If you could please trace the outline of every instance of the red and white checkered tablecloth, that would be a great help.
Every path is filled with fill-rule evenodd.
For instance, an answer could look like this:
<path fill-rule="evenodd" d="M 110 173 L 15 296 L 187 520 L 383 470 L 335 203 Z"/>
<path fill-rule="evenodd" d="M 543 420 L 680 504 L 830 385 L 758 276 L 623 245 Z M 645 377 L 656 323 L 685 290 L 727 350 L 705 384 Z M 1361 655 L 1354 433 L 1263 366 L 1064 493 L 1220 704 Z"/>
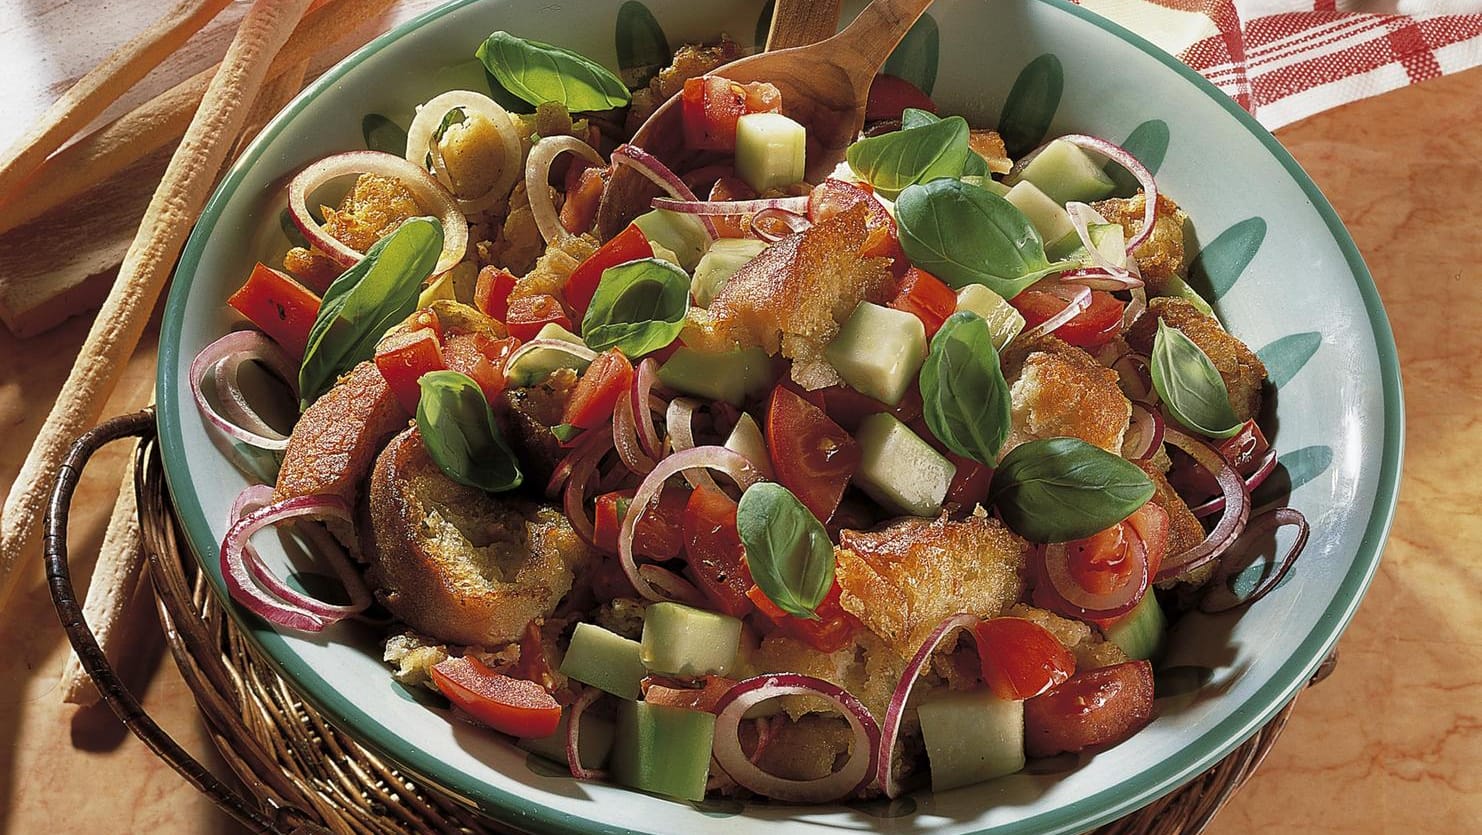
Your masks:
<path fill-rule="evenodd" d="M 1272 129 L 1338 105 L 1482 64 L 1482 0 L 1211 0 L 1079 0 L 1081 5 L 1138 32 L 1203 74 Z"/>

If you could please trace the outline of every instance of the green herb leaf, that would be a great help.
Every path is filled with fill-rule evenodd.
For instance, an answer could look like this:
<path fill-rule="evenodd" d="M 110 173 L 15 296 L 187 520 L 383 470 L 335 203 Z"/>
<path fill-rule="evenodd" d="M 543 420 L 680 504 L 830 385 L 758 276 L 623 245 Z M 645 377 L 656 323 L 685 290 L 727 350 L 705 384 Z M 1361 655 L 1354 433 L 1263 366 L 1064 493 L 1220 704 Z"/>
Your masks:
<path fill-rule="evenodd" d="M 462 124 L 466 119 L 466 114 L 464 108 L 460 107 L 454 107 L 445 114 L 438 126 L 434 131 L 432 137 L 432 142 L 437 142 L 441 140 L 449 128 L 455 125 Z"/>
<path fill-rule="evenodd" d="M 826 530 L 816 517 L 787 488 L 772 482 L 761 482 L 750 487 L 742 495 L 737 512 L 737 528 L 754 582 L 772 602 L 785 612 L 805 619 L 818 619 L 815 611 L 834 583 L 834 550 Z"/>
<path fill-rule="evenodd" d="M 949 316 L 932 340 L 929 353 L 919 376 L 926 423 L 933 434 L 954 453 L 993 467 L 1011 426 L 1009 388 L 1001 370 L 991 331 L 986 321 L 976 313 L 964 311 Z"/>
<path fill-rule="evenodd" d="M 1090 536 L 1128 517 L 1151 498 L 1156 488 L 1143 471 L 1127 460 L 1076 438 L 1059 437 L 1027 442 L 1011 450 L 995 469 L 988 498 L 1011 529 L 1034 542 L 1063 542 Z"/>
<path fill-rule="evenodd" d="M 1151 378 L 1155 389 L 1172 417 L 1187 428 L 1209 437 L 1222 439 L 1230 437 L 1239 432 L 1243 424 L 1234 413 L 1224 381 L 1206 354 L 1182 332 L 1159 320 L 1150 361 Z"/>
<path fill-rule="evenodd" d="M 551 428 L 551 432 L 560 442 L 565 443 L 570 441 L 583 432 L 581 428 L 565 423 L 561 423 Z"/>
<path fill-rule="evenodd" d="M 476 55 L 501 86 L 510 93 L 535 106 L 550 101 L 561 103 L 571 112 L 600 111 L 626 106 L 632 98 L 623 82 L 604 67 L 572 51 L 541 42 L 520 38 L 503 31 L 496 31 L 478 48 Z"/>
<path fill-rule="evenodd" d="M 1041 238 L 1025 215 L 1005 199 L 982 188 L 951 178 L 905 188 L 896 202 L 896 216 L 901 244 L 911 262 L 957 289 L 974 283 L 983 284 L 1007 300 L 1042 277 L 1074 266 L 1072 262 L 1048 262 Z"/>
<path fill-rule="evenodd" d="M 932 124 L 941 121 L 939 117 L 928 111 L 915 108 L 905 108 L 902 115 L 902 130 L 906 130 Z M 986 160 L 976 152 L 972 151 L 969 143 L 969 151 L 962 167 L 959 177 L 966 177 L 970 176 L 987 178 L 991 176 Z"/>
<path fill-rule="evenodd" d="M 682 329 L 689 302 L 690 278 L 683 270 L 663 260 L 645 258 L 608 268 L 603 273 L 582 323 L 582 337 L 589 348 L 599 352 L 615 347 L 632 360 L 673 343 Z"/>
<path fill-rule="evenodd" d="M 902 113 L 901 122 L 901 130 L 907 130 L 933 124 L 942 120 L 931 111 L 915 108 L 905 108 Z"/>
<path fill-rule="evenodd" d="M 862 139 L 850 145 L 846 152 L 846 159 L 851 169 L 887 197 L 893 197 L 910 185 L 960 175 L 970 153 L 968 145 L 969 127 L 960 115 L 934 121 L 927 121 L 919 116 L 912 116 L 917 126 Z"/>
<path fill-rule="evenodd" d="M 337 278 L 326 291 L 311 331 L 299 375 L 301 407 L 306 408 L 334 383 L 336 379 L 362 361 L 373 358 L 375 344 L 388 329 L 414 312 L 423 281 L 432 273 L 443 247 L 442 225 L 431 217 L 410 218 L 395 230 L 375 243 L 361 260 Z"/>
<path fill-rule="evenodd" d="M 420 395 L 416 416 L 416 425 L 431 458 L 448 477 L 458 483 L 491 492 L 500 492 L 518 487 L 524 481 L 515 455 L 504 442 L 484 393 L 474 380 L 459 372 L 443 370 L 424 373 L 419 379 Z"/>

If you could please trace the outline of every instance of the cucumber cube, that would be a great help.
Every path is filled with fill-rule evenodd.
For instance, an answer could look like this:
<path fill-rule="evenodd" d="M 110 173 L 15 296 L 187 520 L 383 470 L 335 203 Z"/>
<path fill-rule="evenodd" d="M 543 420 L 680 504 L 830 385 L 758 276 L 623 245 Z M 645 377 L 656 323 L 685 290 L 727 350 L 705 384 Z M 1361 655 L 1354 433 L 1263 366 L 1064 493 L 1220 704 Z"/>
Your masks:
<path fill-rule="evenodd" d="M 1020 181 L 1003 197 L 1022 212 L 1029 220 L 1044 241 L 1058 241 L 1067 234 L 1075 235 L 1074 227 L 1068 214 L 1061 204 L 1057 203 L 1029 181 Z"/>
<path fill-rule="evenodd" d="M 800 182 L 804 179 L 805 167 L 806 132 L 801 124 L 779 113 L 749 113 L 737 119 L 735 167 L 737 175 L 759 193 Z"/>
<path fill-rule="evenodd" d="M 657 377 L 664 385 L 679 392 L 713 400 L 721 400 L 740 407 L 749 397 L 758 397 L 770 390 L 773 375 L 771 360 L 763 349 L 754 347 L 727 352 L 706 352 L 681 347 L 660 367 Z"/>
<path fill-rule="evenodd" d="M 1098 160 L 1081 148 L 1063 140 L 1054 140 L 1019 172 L 1009 185 L 1024 181 L 1032 182 L 1059 206 L 1071 201 L 1089 202 L 1107 197 L 1115 188 L 1115 182 L 1103 171 L 1104 160 Z"/>
<path fill-rule="evenodd" d="M 863 419 L 855 436 L 861 451 L 861 463 L 853 478 L 854 483 L 886 507 L 896 512 L 918 516 L 935 516 L 940 510 L 955 471 L 955 466 L 895 417 L 886 413 L 878 413 Z"/>
<path fill-rule="evenodd" d="M 560 668 L 562 674 L 624 699 L 635 700 L 640 696 L 640 682 L 647 672 L 642 662 L 640 644 L 592 624 L 578 623 Z"/>
<path fill-rule="evenodd" d="M 917 710 L 930 766 L 933 791 L 942 791 L 987 780 L 1019 771 L 1025 766 L 1023 702 L 998 699 L 986 690 L 950 692 L 924 701 Z"/>
<path fill-rule="evenodd" d="M 825 359 L 836 369 L 843 380 L 858 391 L 892 406 L 900 402 L 925 361 L 927 346 L 924 325 L 914 314 L 862 301 L 824 352 Z"/>
<path fill-rule="evenodd" d="M 614 745 L 615 725 L 605 718 L 586 711 L 581 718 L 578 747 L 582 765 L 588 768 L 601 769 L 607 766 Z M 570 711 L 566 710 L 563 714 L 557 729 L 546 737 L 517 739 L 516 746 L 563 765 L 567 763 L 566 742 L 569 727 Z"/>
<path fill-rule="evenodd" d="M 1088 233 L 1099 254 L 1107 260 L 1120 267 L 1126 267 L 1125 230 L 1118 224 L 1101 224 L 1093 223 L 1088 225 Z M 1078 234 L 1073 231 L 1070 235 L 1046 246 L 1046 256 L 1052 260 L 1070 260 L 1090 264 L 1091 260 Z"/>
<path fill-rule="evenodd" d="M 768 245 L 761 240 L 721 238 L 715 241 L 700 259 L 695 269 L 691 292 L 696 304 L 707 308 L 725 283 L 745 264 L 761 253 Z"/>
<path fill-rule="evenodd" d="M 654 209 L 634 219 L 634 223 L 651 243 L 656 243 L 676 255 L 682 268 L 690 272 L 696 267 L 710 240 L 702 223 L 694 216 L 661 209 Z"/>
<path fill-rule="evenodd" d="M 750 414 L 743 413 L 724 444 L 726 448 L 743 455 L 760 469 L 764 477 L 770 479 L 773 475 L 768 451 L 760 427 Z"/>
<path fill-rule="evenodd" d="M 736 663 L 742 623 L 736 618 L 672 602 L 664 602 L 649 606 L 645 612 L 641 646 L 642 663 L 651 671 L 670 676 L 696 677 L 708 674 L 726 675 Z"/>
<path fill-rule="evenodd" d="M 1105 629 L 1106 638 L 1120 647 L 1131 659 L 1138 660 L 1152 659 L 1160 654 L 1164 646 L 1167 630 L 1167 621 L 1155 596 L 1150 589 L 1138 604 L 1124 617 Z"/>
<path fill-rule="evenodd" d="M 616 782 L 639 790 L 676 798 L 699 801 L 704 798 L 714 734 L 715 716 L 709 713 L 637 702 L 622 702 L 619 707 L 616 737 L 611 758 L 611 773 Z"/>
<path fill-rule="evenodd" d="M 1005 197 L 1010 190 L 1010 187 L 999 181 L 995 180 L 990 176 L 983 176 L 969 175 L 961 178 L 963 182 L 980 187 L 998 196 Z"/>
<path fill-rule="evenodd" d="M 1022 314 L 994 291 L 981 284 L 970 284 L 958 291 L 956 311 L 966 311 L 974 313 L 984 319 L 989 328 L 995 348 L 1001 351 L 1008 343 L 1022 331 L 1026 323 Z"/>
<path fill-rule="evenodd" d="M 513 386 L 534 386 L 559 368 L 571 368 L 580 373 L 585 371 L 591 361 L 560 349 L 543 347 L 529 351 L 505 368 L 506 380 Z M 537 339 L 551 339 L 585 347 L 581 338 L 555 323 L 548 323 L 537 334 Z"/>

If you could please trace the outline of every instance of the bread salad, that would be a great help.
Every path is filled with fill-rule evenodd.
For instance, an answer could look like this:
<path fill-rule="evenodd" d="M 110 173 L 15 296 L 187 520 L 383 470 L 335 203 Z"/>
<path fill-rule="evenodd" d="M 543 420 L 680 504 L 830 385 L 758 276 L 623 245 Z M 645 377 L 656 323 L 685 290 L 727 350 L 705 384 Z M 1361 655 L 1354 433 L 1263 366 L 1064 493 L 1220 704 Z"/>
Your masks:
<path fill-rule="evenodd" d="M 431 688 L 452 704 L 448 716 L 484 725 L 569 766 L 572 774 L 688 801 L 716 794 L 810 803 L 972 784 L 1024 769 L 1027 759 L 1115 746 L 1155 715 L 1153 668 L 1170 621 L 1193 607 L 1215 612 L 1248 604 L 1282 579 L 1306 537 L 1306 521 L 1285 506 L 1251 518 L 1252 494 L 1276 460 L 1258 424 L 1266 368 L 1186 282 L 1185 215 L 1132 154 L 1096 136 L 1063 135 L 1011 160 L 998 133 L 944 113 L 908 82 L 881 75 L 872 86 L 865 128 L 831 175 L 808 182 L 809 135 L 772 84 L 728 82 L 723 65 L 741 54 L 733 41 L 685 46 L 652 77 L 626 79 L 568 50 L 495 31 L 478 50 L 489 87 L 441 93 L 410 113 L 404 154 L 355 149 L 312 162 L 287 183 L 290 247 L 278 265 L 257 264 L 228 302 L 250 324 L 209 345 L 192 363 L 190 384 L 205 419 L 239 446 L 271 451 L 277 475 L 240 493 L 219 551 L 223 576 L 234 601 L 279 628 L 313 633 L 349 617 L 386 627 L 385 660 L 402 686 Z M 291 521 L 344 591 L 310 595 L 253 549 L 255 532 Z M 1243 538 L 1287 525 L 1298 532 L 1252 594 L 1230 592 Z M 671 95 L 683 109 L 684 157 L 661 160 L 624 140 Z M 626 167 L 652 181 L 654 197 L 606 230 L 608 181 Z M 263 366 L 295 394 L 292 421 L 274 420 L 243 368 Z"/>

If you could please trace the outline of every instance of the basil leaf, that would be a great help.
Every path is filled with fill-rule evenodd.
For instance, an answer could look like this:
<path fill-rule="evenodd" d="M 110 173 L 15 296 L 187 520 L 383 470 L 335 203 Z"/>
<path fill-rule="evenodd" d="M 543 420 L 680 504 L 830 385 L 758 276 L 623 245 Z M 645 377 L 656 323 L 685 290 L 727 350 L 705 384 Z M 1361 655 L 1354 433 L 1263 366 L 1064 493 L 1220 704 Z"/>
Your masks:
<path fill-rule="evenodd" d="M 901 130 L 907 130 L 933 124 L 942 120 L 931 111 L 915 108 L 905 108 L 902 113 L 901 122 Z"/>
<path fill-rule="evenodd" d="M 785 612 L 806 619 L 817 619 L 816 609 L 833 585 L 835 560 L 833 546 L 823 525 L 787 488 L 772 482 L 761 482 L 750 487 L 742 494 L 737 511 L 737 528 L 754 582 L 772 602 Z"/>
<path fill-rule="evenodd" d="M 1044 276 L 1070 268 L 1073 262 L 1048 262 L 1040 236 L 1025 215 L 1005 199 L 982 188 L 948 178 L 906 188 L 895 203 L 900 242 L 910 262 L 957 289 L 975 283 L 984 285 L 1007 300 Z"/>
<path fill-rule="evenodd" d="M 1062 542 L 1087 537 L 1128 517 L 1151 498 L 1156 488 L 1143 471 L 1127 460 L 1076 438 L 1059 437 L 1027 442 L 1011 450 L 995 468 L 988 499 L 1011 529 L 1033 542 Z"/>
<path fill-rule="evenodd" d="M 447 112 L 442 119 L 437 128 L 433 131 L 432 141 L 437 142 L 441 140 L 449 128 L 455 125 L 461 124 L 466 121 L 466 114 L 464 108 L 460 107 L 455 107 Z"/>
<path fill-rule="evenodd" d="M 431 275 L 443 247 L 442 225 L 432 218 L 420 217 L 409 219 L 373 245 L 360 261 L 340 275 L 327 289 L 310 333 L 299 375 L 301 407 L 306 408 L 341 376 L 360 362 L 373 358 L 375 344 L 388 329 L 414 312 L 423 281 Z"/>
<path fill-rule="evenodd" d="M 1233 412 L 1227 388 L 1220 374 L 1206 354 L 1184 333 L 1159 320 L 1150 361 L 1150 371 L 1154 387 L 1172 417 L 1185 427 L 1209 437 L 1222 439 L 1231 437 L 1240 431 L 1243 423 Z"/>
<path fill-rule="evenodd" d="M 532 105 L 556 101 L 572 112 L 607 110 L 627 105 L 632 98 L 626 86 L 610 71 L 580 54 L 545 43 L 520 38 L 503 31 L 495 31 L 476 50 L 476 55 L 503 89 Z"/>
<path fill-rule="evenodd" d="M 941 121 L 939 117 L 928 111 L 915 108 L 904 108 L 901 123 L 901 129 L 906 130 L 932 124 Z M 969 140 L 969 150 L 959 176 L 976 176 L 987 177 L 991 176 L 986 160 L 977 153 L 971 150 L 971 145 Z"/>
<path fill-rule="evenodd" d="M 482 389 L 469 377 L 456 371 L 442 370 L 425 373 L 419 378 L 420 396 L 415 418 L 418 430 L 431 458 L 448 477 L 457 483 L 491 492 L 506 491 L 520 486 L 523 480 L 516 457 L 504 441 Z"/>
<path fill-rule="evenodd" d="M 993 467 L 1011 426 L 1009 388 L 1001 370 L 989 327 L 984 319 L 974 312 L 961 311 L 949 317 L 933 338 L 919 377 L 926 423 L 934 435 L 954 453 Z"/>
<path fill-rule="evenodd" d="M 582 336 L 588 347 L 599 352 L 615 347 L 632 360 L 662 348 L 674 341 L 682 330 L 689 301 L 690 278 L 683 270 L 665 261 L 647 257 L 605 269 L 582 323 Z"/>
<path fill-rule="evenodd" d="M 953 116 L 946 119 L 923 123 L 917 126 L 862 139 L 850 145 L 846 152 L 846 159 L 853 172 L 887 197 L 894 197 L 909 185 L 959 176 L 970 153 L 968 146 L 969 127 L 961 116 Z"/>

